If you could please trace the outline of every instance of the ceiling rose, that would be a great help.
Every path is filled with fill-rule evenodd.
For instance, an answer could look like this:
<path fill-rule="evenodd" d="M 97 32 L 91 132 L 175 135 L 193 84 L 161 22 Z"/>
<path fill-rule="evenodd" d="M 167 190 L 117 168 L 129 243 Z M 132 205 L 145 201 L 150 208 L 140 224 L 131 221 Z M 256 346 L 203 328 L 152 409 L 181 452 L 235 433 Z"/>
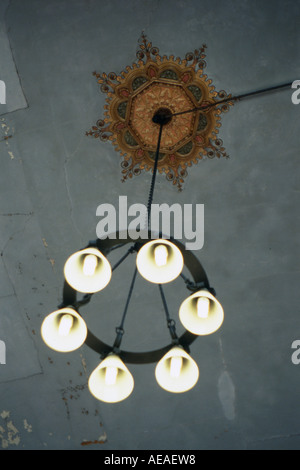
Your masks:
<path fill-rule="evenodd" d="M 217 92 L 210 79 L 203 71 L 206 66 L 205 45 L 191 53 L 187 53 L 184 59 L 158 55 L 159 51 L 142 33 L 137 54 L 137 61 L 118 75 L 114 73 L 94 73 L 100 86 L 101 91 L 107 94 L 104 116 L 86 134 L 105 141 L 111 141 L 116 149 L 122 156 L 122 181 L 140 174 L 142 170 L 151 171 L 154 166 L 156 144 L 159 132 L 159 124 L 152 121 L 155 113 L 163 111 L 173 117 L 164 127 L 164 132 L 162 136 L 157 170 L 181 190 L 189 167 L 203 158 L 228 157 L 222 142 L 218 135 L 222 113 L 227 111 L 233 102 L 224 90 Z M 217 100 L 227 100 L 221 107 L 209 106 Z M 184 113 L 196 107 L 196 113 Z"/>

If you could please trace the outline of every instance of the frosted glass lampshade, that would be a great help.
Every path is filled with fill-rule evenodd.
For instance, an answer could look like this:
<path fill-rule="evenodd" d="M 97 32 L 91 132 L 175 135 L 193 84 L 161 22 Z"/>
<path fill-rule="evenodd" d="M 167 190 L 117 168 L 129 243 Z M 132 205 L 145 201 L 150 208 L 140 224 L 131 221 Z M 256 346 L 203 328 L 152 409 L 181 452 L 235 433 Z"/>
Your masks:
<path fill-rule="evenodd" d="M 175 345 L 158 363 L 155 370 L 156 380 L 161 387 L 167 391 L 175 393 L 180 393 L 188 391 L 197 383 L 199 376 L 199 370 L 197 364 L 183 348 Z"/>
<path fill-rule="evenodd" d="M 75 253 L 69 257 L 65 264 L 64 271 L 65 277 L 70 286 L 76 290 L 83 293 L 93 293 L 102 290 L 110 281 L 112 273 L 111 265 L 105 256 L 96 248 L 90 247 Z"/>
<path fill-rule="evenodd" d="M 179 311 L 179 317 L 182 324 L 187 330 L 196 335 L 209 335 L 219 329 L 223 322 L 224 318 L 224 312 L 222 306 L 212 294 L 208 290 L 203 289 L 189 296 L 181 305 Z"/>
<path fill-rule="evenodd" d="M 85 322 L 81 316 L 76 311 L 71 308 L 65 308 L 53 312 L 46 317 L 43 322 L 41 328 L 41 334 L 44 341 L 50 348 L 60 352 L 69 352 L 78 349 L 85 341 L 87 334 L 87 327 Z"/>
<path fill-rule="evenodd" d="M 101 401 L 109 403 L 115 403 L 126 399 L 131 393 L 134 387 L 134 380 L 130 372 L 118 355 L 114 354 L 110 354 L 102 361 L 89 377 L 88 386 L 91 393 L 95 398 Z"/>
<path fill-rule="evenodd" d="M 153 283 L 162 284 L 173 281 L 175 279 L 179 276 L 183 268 L 184 263 L 182 254 L 179 248 L 174 244 L 168 240 L 159 239 L 147 242 L 138 252 L 136 262 L 139 273 L 147 280 Z"/>

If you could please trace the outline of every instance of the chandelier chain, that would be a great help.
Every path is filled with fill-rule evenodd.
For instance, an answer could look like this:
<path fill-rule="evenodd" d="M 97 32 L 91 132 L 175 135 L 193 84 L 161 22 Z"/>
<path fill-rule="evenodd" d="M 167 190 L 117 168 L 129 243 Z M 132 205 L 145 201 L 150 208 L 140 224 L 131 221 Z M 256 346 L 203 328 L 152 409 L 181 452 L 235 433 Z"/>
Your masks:
<path fill-rule="evenodd" d="M 155 160 L 153 169 L 153 173 L 151 183 L 149 194 L 147 210 L 148 224 L 148 230 L 150 230 L 150 223 L 151 217 L 150 219 L 151 213 L 151 208 L 153 199 L 155 183 L 156 179 L 157 168 L 158 164 L 159 154 L 161 139 L 162 134 L 163 124 L 160 124 L 158 140 L 156 151 Z"/>

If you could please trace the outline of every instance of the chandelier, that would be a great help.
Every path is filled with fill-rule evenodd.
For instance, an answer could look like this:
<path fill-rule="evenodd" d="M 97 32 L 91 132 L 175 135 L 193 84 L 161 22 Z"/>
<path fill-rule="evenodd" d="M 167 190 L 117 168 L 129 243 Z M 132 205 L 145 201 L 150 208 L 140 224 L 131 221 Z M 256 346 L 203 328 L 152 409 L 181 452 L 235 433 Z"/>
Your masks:
<path fill-rule="evenodd" d="M 190 345 L 200 336 L 212 334 L 220 328 L 224 319 L 224 311 L 202 265 L 194 254 L 179 241 L 162 233 L 154 234 L 151 228 L 151 210 L 157 172 L 165 174 L 167 179 L 181 190 L 187 173 L 186 169 L 203 158 L 228 157 L 221 140 L 218 136 L 221 114 L 228 111 L 235 101 L 251 96 L 287 87 L 290 83 L 237 96 L 228 95 L 224 90 L 216 92 L 212 82 L 204 72 L 206 46 L 186 55 L 185 59 L 162 56 L 143 33 L 137 53 L 137 61 L 118 75 L 93 72 L 101 86 L 101 91 L 107 94 L 104 119 L 100 119 L 86 134 L 104 141 L 111 141 L 115 148 L 123 156 L 122 167 L 123 181 L 140 174 L 142 170 L 152 171 L 152 176 L 147 208 L 146 235 L 134 240 L 129 231 L 115 233 L 113 237 L 98 238 L 68 258 L 64 268 L 64 283 L 62 303 L 42 322 L 41 335 L 47 346 L 59 352 L 71 352 L 85 344 L 100 355 L 101 360 L 89 377 L 88 386 L 91 393 L 98 400 L 109 403 L 120 402 L 130 395 L 134 387 L 134 379 L 127 365 L 156 363 L 155 376 L 158 383 L 164 390 L 174 393 L 186 392 L 196 385 L 199 377 L 198 365 L 190 355 Z M 145 352 L 132 352 L 121 349 L 125 321 L 138 274 L 149 283 L 157 284 L 171 340 L 169 344 L 159 349 Z M 80 309 L 91 301 L 93 295 L 102 291 L 109 283 L 114 272 L 129 255 L 136 255 L 135 268 L 120 323 L 116 328 L 116 336 L 113 345 L 108 345 L 90 331 Z M 176 334 L 176 322 L 170 315 L 163 286 L 181 277 L 189 294 L 179 307 L 178 317 L 185 331 L 180 337 Z M 109 260 L 109 253 L 126 245 L 128 249 L 113 267 Z M 190 278 L 183 274 L 184 267 L 188 270 Z M 78 293 L 83 294 L 81 300 L 77 298 Z"/>

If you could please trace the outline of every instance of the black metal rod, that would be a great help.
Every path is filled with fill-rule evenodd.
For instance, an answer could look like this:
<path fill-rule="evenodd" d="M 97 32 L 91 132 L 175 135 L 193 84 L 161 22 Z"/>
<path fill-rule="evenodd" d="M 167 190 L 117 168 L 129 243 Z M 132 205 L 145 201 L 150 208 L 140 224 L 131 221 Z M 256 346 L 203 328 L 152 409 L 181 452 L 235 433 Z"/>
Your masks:
<path fill-rule="evenodd" d="M 186 283 L 189 282 L 190 282 L 186 276 L 181 272 L 180 274 L 180 278 L 181 276 L 182 278 Z"/>
<path fill-rule="evenodd" d="M 85 294 L 82 299 L 73 304 L 73 306 L 76 310 L 85 305 L 89 303 L 92 297 L 93 293 L 88 293 L 90 294 Z"/>
<path fill-rule="evenodd" d="M 113 267 L 112 270 L 113 271 L 127 258 L 130 253 L 132 253 L 132 248 L 130 248 L 120 259 Z"/>
<path fill-rule="evenodd" d="M 164 308 L 167 320 L 167 321 L 171 320 L 170 315 L 168 309 L 167 303 L 165 297 L 162 286 L 160 285 L 162 284 L 158 284 L 158 285 L 160 292 Z"/>
<path fill-rule="evenodd" d="M 148 230 L 150 230 L 151 209 L 153 198 L 157 170 L 159 155 L 161 139 L 163 126 L 163 123 L 160 124 L 158 140 L 156 151 L 155 160 L 153 169 L 153 173 L 151 183 L 148 201 L 147 211 L 148 223 Z"/>
<path fill-rule="evenodd" d="M 174 342 L 179 343 L 179 341 L 178 337 L 176 333 L 175 321 L 172 319 L 171 318 L 169 313 L 167 304 L 163 289 L 161 284 L 158 284 L 162 300 L 166 316 L 167 322 L 168 327 L 170 332 L 171 337 Z"/>
<path fill-rule="evenodd" d="M 131 298 L 133 291 L 136 278 L 137 272 L 137 268 L 135 267 L 134 275 L 133 276 L 129 291 L 126 303 L 123 314 L 122 319 L 120 326 L 120 328 L 123 328 L 128 308 Z"/>
<path fill-rule="evenodd" d="M 106 254 L 109 254 L 110 252 L 115 250 L 118 249 L 124 245 L 122 244 L 118 244 L 120 245 L 117 245 L 111 248 Z"/>
<path fill-rule="evenodd" d="M 263 89 L 246 93 L 239 95 L 231 97 L 228 97 L 222 100 L 217 101 L 213 103 L 206 105 L 192 108 L 189 110 L 184 111 L 172 114 L 172 117 L 176 116 L 193 112 L 199 110 L 206 110 L 219 105 L 222 104 L 232 101 L 240 101 L 243 99 L 261 94 L 270 92 L 274 91 L 291 86 L 293 82 L 289 82 L 281 85 L 278 85 Z"/>
<path fill-rule="evenodd" d="M 116 332 L 117 334 L 112 350 L 116 352 L 119 352 L 119 350 L 124 332 L 124 324 L 129 305 L 133 291 L 134 286 L 137 273 L 137 268 L 135 268 L 134 274 L 131 283 L 126 303 L 122 317 L 122 319 L 119 327 L 116 328 Z"/>

